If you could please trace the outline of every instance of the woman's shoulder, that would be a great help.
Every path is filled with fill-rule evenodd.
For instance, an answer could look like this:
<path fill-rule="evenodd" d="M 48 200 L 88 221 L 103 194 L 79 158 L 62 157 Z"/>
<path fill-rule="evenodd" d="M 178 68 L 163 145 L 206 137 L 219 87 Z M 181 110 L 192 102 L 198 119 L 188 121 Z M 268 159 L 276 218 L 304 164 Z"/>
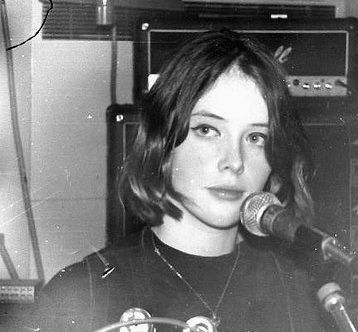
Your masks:
<path fill-rule="evenodd" d="M 143 265 L 138 260 L 143 259 L 143 252 L 141 244 L 141 232 L 119 240 L 114 244 L 87 256 L 78 262 L 63 268 L 46 284 L 40 292 L 34 309 L 26 319 L 28 326 L 40 326 L 45 331 L 52 331 L 55 326 L 59 326 L 64 330 L 72 331 L 73 327 L 75 331 L 90 330 L 84 327 L 91 325 L 94 317 L 98 318 L 98 324 L 105 315 L 100 310 L 106 310 L 106 302 L 111 297 L 116 297 L 123 300 L 119 302 L 124 308 L 129 300 L 133 295 L 133 286 L 136 281 L 136 275 L 142 275 L 141 271 L 135 269 L 143 269 Z"/>
<path fill-rule="evenodd" d="M 90 282 L 89 278 L 96 279 L 98 278 L 103 279 L 112 272 L 110 271 L 121 269 L 121 266 L 127 265 L 129 260 L 134 261 L 132 260 L 142 259 L 143 255 L 142 236 L 143 231 L 118 239 L 116 242 L 86 256 L 80 261 L 63 268 L 55 275 L 45 287 L 48 288 L 59 283 L 63 284 L 69 282 L 69 284 L 75 286 L 76 282 L 82 285 L 86 285 Z"/>

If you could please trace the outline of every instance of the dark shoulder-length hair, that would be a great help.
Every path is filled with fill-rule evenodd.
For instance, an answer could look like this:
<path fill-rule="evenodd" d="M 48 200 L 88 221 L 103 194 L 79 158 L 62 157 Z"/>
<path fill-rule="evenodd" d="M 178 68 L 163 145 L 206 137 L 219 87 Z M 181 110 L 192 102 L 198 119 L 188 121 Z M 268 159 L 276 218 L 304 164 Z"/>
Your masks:
<path fill-rule="evenodd" d="M 257 84 L 267 104 L 269 116 L 269 133 L 265 151 L 268 162 L 272 169 L 265 190 L 273 192 L 279 199 L 299 217 L 307 218 L 312 213 L 311 199 L 307 186 L 307 181 L 312 173 L 309 145 L 300 123 L 290 106 L 284 72 L 278 63 L 264 46 L 253 40 L 245 38 L 230 30 L 226 29 L 219 31 L 211 31 L 203 33 L 193 40 L 185 44 L 162 69 L 159 77 L 144 99 L 139 129 L 134 146 L 125 166 L 120 182 L 120 194 L 123 204 L 130 213 L 151 226 L 161 224 L 163 215 L 167 214 L 179 220 L 181 216 L 181 210 L 173 204 L 171 197 L 179 201 L 186 199 L 173 188 L 171 180 L 171 151 L 184 141 L 188 133 L 191 112 L 200 97 L 211 87 L 218 77 L 235 66 Z"/>

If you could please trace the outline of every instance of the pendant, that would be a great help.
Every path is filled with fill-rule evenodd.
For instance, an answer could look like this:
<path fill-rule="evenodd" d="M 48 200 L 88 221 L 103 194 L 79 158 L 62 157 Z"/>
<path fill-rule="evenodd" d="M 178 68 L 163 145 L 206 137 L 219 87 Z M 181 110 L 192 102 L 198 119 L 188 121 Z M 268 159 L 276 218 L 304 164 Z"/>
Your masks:
<path fill-rule="evenodd" d="M 218 327 L 220 325 L 221 321 L 220 317 L 219 317 L 215 315 L 213 315 L 213 317 L 211 319 L 212 322 L 215 327 Z"/>
<path fill-rule="evenodd" d="M 197 316 L 188 320 L 187 323 L 188 324 L 190 328 L 194 328 L 196 331 L 201 332 L 217 332 L 217 326 L 214 322 L 213 318 L 208 318 L 204 316 Z M 219 323 L 219 319 L 218 321 L 217 318 L 215 320 Z"/>

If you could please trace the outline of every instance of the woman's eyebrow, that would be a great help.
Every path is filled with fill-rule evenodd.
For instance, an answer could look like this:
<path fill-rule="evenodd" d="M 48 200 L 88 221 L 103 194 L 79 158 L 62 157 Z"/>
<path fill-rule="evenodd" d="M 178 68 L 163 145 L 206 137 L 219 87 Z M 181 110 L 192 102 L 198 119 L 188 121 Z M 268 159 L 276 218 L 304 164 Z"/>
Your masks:
<path fill-rule="evenodd" d="M 249 125 L 256 127 L 263 127 L 268 128 L 268 123 L 264 122 L 265 123 L 252 123 Z"/>
<path fill-rule="evenodd" d="M 205 111 L 198 111 L 194 113 L 193 112 L 191 116 L 199 116 L 212 118 L 220 120 L 226 120 L 226 119 L 213 113 Z"/>
<path fill-rule="evenodd" d="M 191 117 L 197 116 L 200 117 L 205 117 L 212 118 L 220 120 L 228 121 L 228 120 L 218 115 L 217 114 L 202 110 L 203 111 L 197 111 L 193 113 L 192 113 Z M 268 123 L 266 122 L 261 122 L 257 123 L 250 123 L 249 125 L 253 127 L 259 127 L 268 128 Z"/>
<path fill-rule="evenodd" d="M 197 116 L 213 118 L 215 119 L 227 121 L 228 120 L 222 117 L 217 115 L 217 114 L 205 111 L 198 111 L 194 113 L 192 113 L 191 117 Z M 268 128 L 268 123 L 266 122 L 261 122 L 257 123 L 250 123 L 250 126 L 259 127 L 263 127 Z"/>

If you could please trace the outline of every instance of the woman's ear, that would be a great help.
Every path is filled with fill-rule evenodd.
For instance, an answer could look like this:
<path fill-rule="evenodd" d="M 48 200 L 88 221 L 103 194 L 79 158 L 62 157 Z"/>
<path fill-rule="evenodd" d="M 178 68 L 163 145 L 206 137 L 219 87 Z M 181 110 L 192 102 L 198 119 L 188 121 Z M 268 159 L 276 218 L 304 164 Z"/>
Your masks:
<path fill-rule="evenodd" d="M 282 188 L 282 182 L 278 175 L 276 174 L 271 173 L 271 174 L 269 177 L 266 187 L 265 186 L 265 191 L 267 191 L 277 196 L 283 206 L 286 207 L 288 203 L 287 199 L 283 199 L 282 197 L 278 197 L 282 195 L 280 195 L 280 191 Z"/>
<path fill-rule="evenodd" d="M 280 190 L 282 185 L 281 181 L 277 175 L 278 174 L 271 173 L 268 179 L 266 187 L 267 191 L 276 195 L 279 191 Z"/>

